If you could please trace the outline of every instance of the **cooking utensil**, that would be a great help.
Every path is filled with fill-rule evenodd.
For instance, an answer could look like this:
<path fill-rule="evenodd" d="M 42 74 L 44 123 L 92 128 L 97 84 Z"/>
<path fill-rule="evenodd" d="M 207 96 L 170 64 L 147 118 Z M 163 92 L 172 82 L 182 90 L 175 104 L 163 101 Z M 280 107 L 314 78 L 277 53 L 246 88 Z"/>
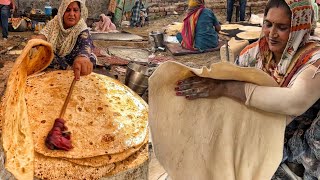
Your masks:
<path fill-rule="evenodd" d="M 134 63 L 129 63 L 127 66 L 126 78 L 125 79 L 125 84 L 139 95 L 143 95 L 143 94 L 148 87 L 148 79 L 150 75 L 149 72 L 149 67 Z"/>
<path fill-rule="evenodd" d="M 63 106 L 61 110 L 60 115 L 60 116 L 58 117 L 63 118 L 64 115 L 68 104 L 70 100 L 72 94 L 76 81 L 76 79 L 73 79 L 71 86 L 70 86 L 68 94 L 66 98 Z"/>
<path fill-rule="evenodd" d="M 59 118 L 56 119 L 52 128 L 49 132 L 46 138 L 45 143 L 45 144 L 49 149 L 54 150 L 63 150 L 68 151 L 72 149 L 70 132 L 66 131 L 69 129 L 65 126 L 65 121 L 62 119 L 66 111 L 66 109 L 71 97 L 76 81 L 76 79 L 73 79 L 72 83 L 69 89 L 69 91 L 62 108 L 60 113 Z"/>
<path fill-rule="evenodd" d="M 230 62 L 229 48 L 228 41 L 227 39 L 226 42 L 226 57 L 228 62 Z"/>

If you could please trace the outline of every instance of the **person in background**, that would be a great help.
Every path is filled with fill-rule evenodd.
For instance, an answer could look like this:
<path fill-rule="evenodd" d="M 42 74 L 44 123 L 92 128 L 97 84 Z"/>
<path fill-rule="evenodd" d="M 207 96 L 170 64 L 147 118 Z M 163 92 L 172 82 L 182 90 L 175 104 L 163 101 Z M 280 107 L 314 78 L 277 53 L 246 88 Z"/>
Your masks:
<path fill-rule="evenodd" d="M 231 22 L 232 21 L 232 17 L 233 11 L 235 0 L 227 0 L 227 24 Z M 245 21 L 245 13 L 247 0 L 237 0 L 239 1 L 240 9 L 240 21 Z"/>
<path fill-rule="evenodd" d="M 56 8 L 52 8 L 52 18 L 54 18 L 58 13 L 58 9 Z"/>
<path fill-rule="evenodd" d="M 8 22 L 10 15 L 10 6 L 12 9 L 11 11 L 14 12 L 16 8 L 15 1 L 13 0 L 0 0 L 0 23 L 2 30 L 2 37 L 4 41 L 7 41 L 8 37 L 8 26 L 9 26 Z"/>
<path fill-rule="evenodd" d="M 131 10 L 131 15 L 130 26 L 133 27 L 137 27 L 141 26 L 141 10 L 144 9 L 144 4 L 143 6 L 142 0 L 137 0 Z"/>
<path fill-rule="evenodd" d="M 262 37 L 256 42 L 243 49 L 237 62 L 238 66 L 249 67 L 255 67 L 262 70 L 270 75 L 279 85 L 279 87 L 273 87 L 259 86 L 254 84 L 236 81 L 225 81 L 198 77 L 196 76 L 179 81 L 175 89 L 177 96 L 184 96 L 188 99 L 207 98 L 216 98 L 221 96 L 225 96 L 233 99 L 252 107 L 269 112 L 287 115 L 287 126 L 285 132 L 283 155 L 282 163 L 274 175 L 273 180 L 297 180 L 302 178 L 305 180 L 315 180 L 320 178 L 320 115 L 320 75 L 319 71 L 320 63 L 320 50 L 319 43 L 309 39 L 311 29 L 313 8 L 310 0 L 269 0 L 266 6 Z"/>
<path fill-rule="evenodd" d="M 313 12 L 313 21 L 312 26 L 311 35 L 314 35 L 314 32 L 317 27 L 318 18 L 319 18 L 318 14 L 319 10 L 318 5 L 316 2 L 316 0 L 311 0 L 313 9 L 314 14 Z"/>
<path fill-rule="evenodd" d="M 98 17 L 100 17 L 100 21 L 96 23 L 95 22 L 95 26 L 94 30 L 100 32 L 112 32 L 116 31 L 116 27 L 112 22 L 110 18 L 104 14 L 102 14 Z"/>
<path fill-rule="evenodd" d="M 191 50 L 205 51 L 205 50 L 217 47 L 219 44 L 219 38 L 218 33 L 221 29 L 219 22 L 211 9 L 205 8 L 204 4 L 204 0 L 189 0 L 188 5 L 187 16 L 184 18 L 182 32 L 177 34 L 176 36 L 180 43 L 183 48 Z"/>
<path fill-rule="evenodd" d="M 73 67 L 75 78 L 76 80 L 80 80 L 80 76 L 89 75 L 92 71 L 97 59 L 95 55 L 92 53 L 93 43 L 87 26 L 85 22 L 88 15 L 87 9 L 85 5 L 85 0 L 62 0 L 61 4 L 59 8 L 57 16 L 53 20 L 49 21 L 45 28 L 40 31 L 39 35 L 31 38 L 39 38 L 47 41 L 52 44 L 55 56 L 50 66 L 56 69 L 62 69 L 64 70 Z"/>

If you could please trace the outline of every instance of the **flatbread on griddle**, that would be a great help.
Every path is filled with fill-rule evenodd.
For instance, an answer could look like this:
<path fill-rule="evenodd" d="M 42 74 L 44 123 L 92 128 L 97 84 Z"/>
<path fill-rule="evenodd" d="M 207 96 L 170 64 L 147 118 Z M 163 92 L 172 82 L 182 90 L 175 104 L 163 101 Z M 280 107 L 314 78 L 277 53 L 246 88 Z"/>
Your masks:
<path fill-rule="evenodd" d="M 221 30 L 229 30 L 238 29 L 242 27 L 243 27 L 243 25 L 237 24 L 224 24 L 222 25 L 221 26 Z"/>
<path fill-rule="evenodd" d="M 262 28 L 263 27 L 253 26 L 243 26 L 238 29 L 240 30 L 249 32 L 253 32 L 251 31 L 258 32 L 256 31 L 261 32 Z"/>
<path fill-rule="evenodd" d="M 72 96 L 66 110 L 65 119 L 67 128 L 71 133 L 71 137 L 73 149 L 69 151 L 50 150 L 45 145 L 45 138 L 52 127 L 55 119 L 59 116 L 60 110 L 66 97 L 68 90 L 74 76 L 72 71 L 55 71 L 38 76 L 29 78 L 27 82 L 26 95 L 26 99 L 28 111 L 28 115 L 35 146 L 35 151 L 46 156 L 54 157 L 75 158 L 86 158 L 110 154 L 120 153 L 143 143 L 147 135 L 147 127 L 148 105 L 135 93 L 130 89 L 119 82 L 106 76 L 100 75 L 93 73 L 90 75 L 82 77 L 80 81 L 76 83 Z"/>
<path fill-rule="evenodd" d="M 105 166 L 97 167 L 91 167 L 78 165 L 59 158 L 54 158 L 46 157 L 38 153 L 35 153 L 35 176 L 40 179 L 61 180 L 67 180 L 90 179 L 98 179 L 111 176 L 120 172 L 124 172 L 127 170 L 135 168 L 142 164 L 147 162 L 148 158 L 148 148 L 147 144 L 141 147 L 138 151 L 125 160 L 120 162 L 110 164 Z"/>
<path fill-rule="evenodd" d="M 71 163 L 62 159 L 49 157 L 44 156 L 38 153 L 35 153 L 35 177 L 42 179 L 59 180 L 63 180 L 63 179 L 67 180 L 90 179 L 98 179 L 104 176 L 109 173 L 115 168 L 115 164 L 114 163 L 99 167 L 94 167 L 82 166 Z"/>
<path fill-rule="evenodd" d="M 148 144 L 144 144 L 136 153 L 130 156 L 130 157 L 123 161 L 115 163 L 115 167 L 111 172 L 107 174 L 107 176 L 111 176 L 117 174 L 121 172 L 127 171 L 127 170 L 135 168 L 144 163 L 148 163 L 148 161 L 147 161 L 149 158 Z"/>
<path fill-rule="evenodd" d="M 141 149 L 143 145 L 144 147 L 148 142 L 148 135 L 145 139 L 144 143 L 138 146 L 134 147 L 131 148 L 123 152 L 115 154 L 111 154 L 99 156 L 88 158 L 77 159 L 67 158 L 63 158 L 66 160 L 73 163 L 80 165 L 94 167 L 98 167 L 113 163 L 118 162 L 120 162 L 126 159 L 133 154 Z"/>
<path fill-rule="evenodd" d="M 236 35 L 236 36 L 241 39 L 249 40 L 258 39 L 260 37 L 261 31 L 247 31 L 239 33 Z"/>

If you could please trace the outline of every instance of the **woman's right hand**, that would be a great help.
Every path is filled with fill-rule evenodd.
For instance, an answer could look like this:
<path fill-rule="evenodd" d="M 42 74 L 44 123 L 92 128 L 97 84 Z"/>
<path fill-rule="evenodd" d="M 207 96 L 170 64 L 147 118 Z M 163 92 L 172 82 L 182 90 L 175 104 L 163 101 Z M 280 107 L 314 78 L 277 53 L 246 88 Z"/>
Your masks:
<path fill-rule="evenodd" d="M 217 98 L 223 95 L 225 88 L 224 84 L 225 84 L 222 80 L 218 80 L 214 79 L 201 77 L 197 76 L 193 76 L 193 77 L 188 78 L 177 82 L 177 86 L 175 87 L 176 95 L 179 96 L 184 96 L 188 99 L 190 100 L 200 98 Z"/>

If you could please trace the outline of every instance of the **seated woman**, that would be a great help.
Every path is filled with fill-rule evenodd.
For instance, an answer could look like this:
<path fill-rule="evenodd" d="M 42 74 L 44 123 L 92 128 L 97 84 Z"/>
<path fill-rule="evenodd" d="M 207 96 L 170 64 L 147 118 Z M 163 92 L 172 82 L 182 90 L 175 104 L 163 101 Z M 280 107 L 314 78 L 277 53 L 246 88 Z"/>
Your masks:
<path fill-rule="evenodd" d="M 80 78 L 80 76 L 87 75 L 91 73 L 96 62 L 96 56 L 92 53 L 93 43 L 90 36 L 88 28 L 85 22 L 88 15 L 88 11 L 83 0 L 62 0 L 61 4 L 59 8 L 58 13 L 45 27 L 40 33 L 40 35 L 33 37 L 43 39 L 51 43 L 53 46 L 55 57 L 50 66 L 56 69 L 66 69 L 72 66 L 74 71 L 75 77 L 78 81 Z"/>
<path fill-rule="evenodd" d="M 117 32 L 116 27 L 112 22 L 110 18 L 104 14 L 101 14 L 100 17 L 100 21 L 96 23 L 95 22 L 95 26 L 94 30 L 98 32 Z"/>
<path fill-rule="evenodd" d="M 217 47 L 219 44 L 219 39 L 218 32 L 222 29 L 217 19 L 212 10 L 204 7 L 204 0 L 189 0 L 188 8 L 187 13 L 188 13 L 184 20 L 183 24 L 182 33 L 177 33 L 177 38 L 181 44 L 182 47 L 186 49 L 203 51 Z"/>
<path fill-rule="evenodd" d="M 280 87 L 266 87 L 238 81 L 225 81 L 206 78 L 194 77 L 182 80 L 178 84 L 176 88 L 176 94 L 180 96 L 184 96 L 188 99 L 207 98 L 226 96 L 234 99 L 249 106 L 269 112 L 283 114 L 287 115 L 287 125 L 285 133 L 283 156 L 282 163 L 272 178 L 276 180 L 285 179 L 291 180 L 300 178 L 311 180 L 319 179 L 320 175 L 320 115 L 320 93 L 319 89 L 320 85 L 320 76 L 319 72 L 320 62 L 320 48 L 318 43 L 309 40 L 312 22 L 312 16 L 313 10 L 310 0 L 269 0 L 266 7 L 264 16 L 263 35 L 258 41 L 248 46 L 242 51 L 238 60 L 237 64 L 241 66 L 257 67 L 267 73 L 277 81 Z"/>

